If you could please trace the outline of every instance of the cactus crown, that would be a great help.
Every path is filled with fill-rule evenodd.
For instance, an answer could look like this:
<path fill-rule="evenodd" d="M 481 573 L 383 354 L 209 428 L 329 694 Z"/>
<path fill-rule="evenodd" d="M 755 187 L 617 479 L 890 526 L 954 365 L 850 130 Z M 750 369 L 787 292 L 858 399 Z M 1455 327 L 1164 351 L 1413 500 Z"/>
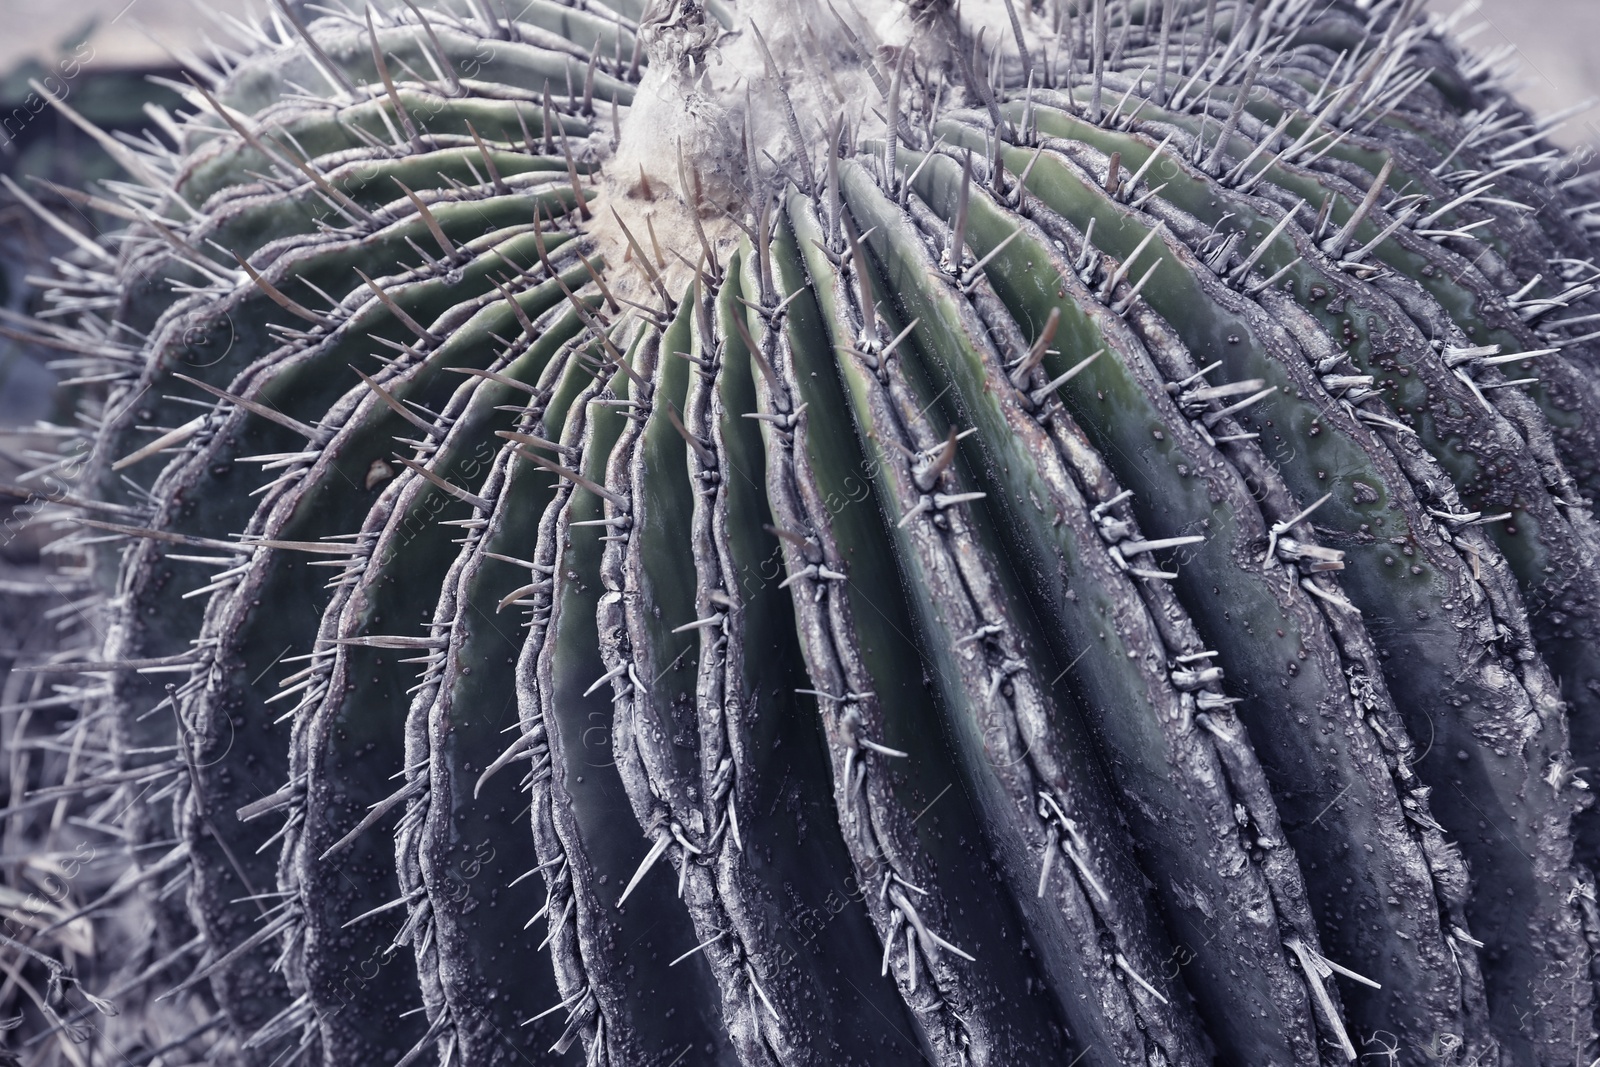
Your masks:
<path fill-rule="evenodd" d="M 60 550 L 95 589 L 96 650 L 50 670 L 87 677 L 63 752 L 36 766 L 15 820 L 72 804 L 131 847 L 128 867 L 82 914 L 142 909 L 152 928 L 93 978 L 10 936 L 51 979 L 26 1027 L 80 1063 L 75 1037 L 243 1064 L 1107 1064 L 1587 1064 L 1595 1057 L 1596 825 L 1583 775 L 1600 760 L 1600 536 L 1589 508 L 1599 479 L 1586 181 L 1418 0 L 1109 0 L 870 4 L 439 0 L 306 9 L 280 2 L 269 25 L 184 86 L 191 107 L 144 140 L 106 142 L 131 177 L 93 205 L 128 220 L 113 242 L 80 237 L 34 330 L 83 369 L 90 443 L 68 507 L 85 528 Z"/>

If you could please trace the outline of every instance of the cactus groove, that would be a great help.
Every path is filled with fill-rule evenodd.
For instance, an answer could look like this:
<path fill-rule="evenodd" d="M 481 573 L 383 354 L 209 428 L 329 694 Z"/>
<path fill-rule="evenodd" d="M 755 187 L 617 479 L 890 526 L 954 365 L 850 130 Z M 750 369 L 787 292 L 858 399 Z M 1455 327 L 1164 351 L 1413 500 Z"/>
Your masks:
<path fill-rule="evenodd" d="M 145 1056 L 246 1065 L 996 1065 L 1585 1067 L 1600 1057 L 1600 824 L 1586 779 L 1600 763 L 1600 319 L 1592 181 L 1501 87 L 1505 72 L 1415 0 L 801 0 L 392 0 L 275 3 L 270 19 L 192 70 L 185 110 L 114 150 L 129 179 L 108 187 L 127 228 L 57 262 L 51 307 L 31 327 L 83 381 L 71 447 L 86 455 L 56 557 L 93 585 L 94 652 L 44 669 L 99 680 L 65 728 L 85 768 L 47 763 L 12 819 L 62 803 L 126 848 L 125 873 L 85 915 L 148 926 L 72 968 L 23 945 L 51 980 L 18 1032 L 78 1064 L 116 1048 L 107 993 Z"/>

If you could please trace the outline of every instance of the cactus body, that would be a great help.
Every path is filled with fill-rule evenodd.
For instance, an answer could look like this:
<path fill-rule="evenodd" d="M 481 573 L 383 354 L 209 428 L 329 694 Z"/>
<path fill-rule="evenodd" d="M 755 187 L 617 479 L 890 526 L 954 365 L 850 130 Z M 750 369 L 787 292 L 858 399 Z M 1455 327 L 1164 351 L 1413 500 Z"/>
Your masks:
<path fill-rule="evenodd" d="M 108 677 L 77 723 L 106 776 L 52 796 L 114 789 L 132 859 L 114 900 L 145 894 L 154 932 L 122 965 L 164 975 L 200 1028 L 166 1040 L 219 1062 L 362 1064 L 1333 1064 L 1586 1065 L 1596 1056 L 1597 822 L 1583 776 L 1600 761 L 1600 398 L 1586 326 L 1596 278 L 1582 185 L 1485 69 L 1412 3 L 1012 2 L 968 13 L 941 2 L 874 5 L 869 18 L 819 5 L 533 2 L 513 19 L 486 0 L 300 15 L 286 5 L 250 51 L 196 81 L 166 143 L 121 145 L 129 229 L 94 260 L 63 262 L 50 334 L 110 382 L 84 402 L 93 445 L 73 504 L 88 525 L 79 563 L 104 590 L 96 662 L 56 668 Z M 49 1019 L 92 1011 L 54 981 Z"/>

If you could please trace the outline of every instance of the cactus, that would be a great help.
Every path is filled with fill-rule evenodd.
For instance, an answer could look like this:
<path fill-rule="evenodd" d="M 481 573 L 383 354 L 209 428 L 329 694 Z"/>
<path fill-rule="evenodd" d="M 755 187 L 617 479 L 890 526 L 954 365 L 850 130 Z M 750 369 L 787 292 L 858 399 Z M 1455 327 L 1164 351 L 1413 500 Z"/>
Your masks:
<path fill-rule="evenodd" d="M 36 932 L 7 929 L 17 979 L 49 973 L 22 1031 L 75 1063 L 112 1046 L 246 1064 L 1277 1064 L 1586 1065 L 1596 1058 L 1599 823 L 1583 776 L 1600 761 L 1600 400 L 1589 182 L 1441 20 L 1412 0 L 1107 0 L 863 5 L 533 0 L 516 15 L 487 0 L 288 6 L 180 87 L 188 106 L 144 139 L 101 139 L 129 176 L 92 204 L 128 220 L 112 239 L 76 235 L 33 335 L 68 354 L 84 389 L 75 487 L 45 502 L 82 529 L 54 547 L 90 598 L 97 650 L 33 669 L 71 681 L 77 716 L 12 793 L 15 825 L 71 809 L 127 850 L 119 878 L 67 919 L 143 916 L 142 935 L 74 972 Z"/>

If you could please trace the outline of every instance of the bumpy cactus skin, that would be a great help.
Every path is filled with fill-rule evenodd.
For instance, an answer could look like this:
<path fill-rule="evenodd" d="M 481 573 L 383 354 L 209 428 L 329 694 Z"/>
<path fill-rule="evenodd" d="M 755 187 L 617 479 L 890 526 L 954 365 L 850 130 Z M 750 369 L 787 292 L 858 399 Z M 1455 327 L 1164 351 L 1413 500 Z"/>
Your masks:
<path fill-rule="evenodd" d="M 1115 0 L 810 4 L 533 0 L 513 18 L 490 0 L 380 3 L 278 14 L 223 70 L 201 70 L 165 136 L 120 146 L 127 232 L 62 267 L 47 335 L 94 367 L 80 553 L 104 590 L 98 660 L 60 668 L 110 678 L 82 715 L 106 772 L 83 789 L 123 811 L 122 839 L 156 927 L 138 959 L 210 1020 L 172 1045 L 236 1064 L 966 1065 L 1589 1065 L 1597 1056 L 1600 824 L 1584 778 L 1600 759 L 1600 424 L 1587 181 L 1417 0 Z"/>

